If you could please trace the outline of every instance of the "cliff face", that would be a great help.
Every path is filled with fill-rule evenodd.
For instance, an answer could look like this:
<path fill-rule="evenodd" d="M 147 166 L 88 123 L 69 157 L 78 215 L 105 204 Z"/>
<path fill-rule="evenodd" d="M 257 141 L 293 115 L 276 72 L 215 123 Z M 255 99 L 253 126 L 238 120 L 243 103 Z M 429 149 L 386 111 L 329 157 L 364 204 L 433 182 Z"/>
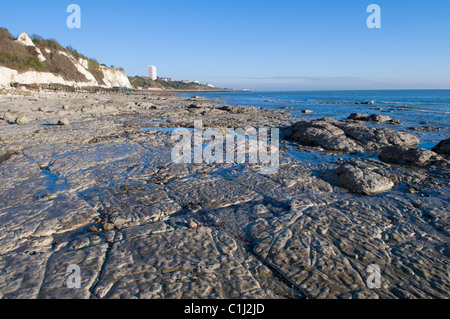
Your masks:
<path fill-rule="evenodd" d="M 104 76 L 103 81 L 108 87 L 113 87 L 115 86 L 131 88 L 132 87 L 127 76 L 124 71 L 121 70 L 104 67 L 101 66 L 100 69 L 103 73 Z"/>
<path fill-rule="evenodd" d="M 115 69 L 100 65 L 94 60 L 89 59 L 82 56 L 75 51 L 71 52 L 61 47 L 56 41 L 50 40 L 37 41 L 37 46 L 26 33 L 21 33 L 16 40 L 11 39 L 9 33 L 3 29 L 0 35 L 0 79 L 0 87 L 9 87 L 11 83 L 28 84 L 58 84 L 81 87 L 86 86 L 117 87 L 123 87 L 130 88 L 132 87 L 127 76 L 123 70 Z M 21 64 L 17 64 L 17 61 L 27 61 Z M 26 51 L 22 52 L 22 47 L 26 47 Z"/>

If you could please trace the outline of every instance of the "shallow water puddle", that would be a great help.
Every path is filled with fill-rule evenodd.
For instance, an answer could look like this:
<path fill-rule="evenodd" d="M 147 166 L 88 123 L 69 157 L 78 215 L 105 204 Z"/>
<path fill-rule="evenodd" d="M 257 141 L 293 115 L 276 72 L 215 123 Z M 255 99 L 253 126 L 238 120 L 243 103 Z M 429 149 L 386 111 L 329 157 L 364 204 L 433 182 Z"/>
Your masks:
<path fill-rule="evenodd" d="M 40 191 L 33 195 L 35 196 L 41 198 L 42 198 L 51 194 L 55 194 L 67 190 L 71 188 L 69 184 L 67 183 L 67 179 L 61 177 L 56 173 L 51 171 L 47 169 L 41 169 L 42 178 L 43 182 L 36 185 L 41 185 L 46 187 L 46 189 Z M 70 154 L 72 152 L 68 152 L 60 155 L 52 155 L 51 158 L 55 160 L 63 156 Z M 31 158 L 27 158 L 29 162 L 30 162 L 39 166 L 40 165 Z"/>

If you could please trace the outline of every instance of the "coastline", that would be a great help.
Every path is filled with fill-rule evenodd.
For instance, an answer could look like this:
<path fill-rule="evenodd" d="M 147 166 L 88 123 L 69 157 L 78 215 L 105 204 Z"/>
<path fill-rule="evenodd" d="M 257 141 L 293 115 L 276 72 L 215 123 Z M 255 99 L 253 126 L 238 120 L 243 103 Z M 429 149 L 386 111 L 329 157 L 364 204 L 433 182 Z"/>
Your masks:
<path fill-rule="evenodd" d="M 0 268 L 4 270 L 0 284 L 0 295 L 5 298 L 120 298 L 166 299 L 171 298 L 260 298 L 448 298 L 450 289 L 448 281 L 449 203 L 448 156 L 444 154 L 427 154 L 405 164 L 388 152 L 383 161 L 358 154 L 383 152 L 381 146 L 402 147 L 408 152 L 416 141 L 394 130 L 374 131 L 379 135 L 369 136 L 365 122 L 325 120 L 303 121 L 300 126 L 289 111 L 255 107 L 217 105 L 207 100 L 196 100 L 159 92 L 141 95 L 69 93 L 0 97 L 0 163 L 1 197 L 5 199 L 1 208 Z M 173 144 L 168 128 L 191 128 L 195 119 L 202 119 L 205 128 L 279 127 L 288 139 L 281 139 L 279 171 L 269 176 L 259 174 L 259 166 L 251 164 L 173 164 L 170 157 Z M 70 289 L 65 284 L 67 267 L 74 264 L 82 268 L 81 289 Z M 367 268 L 377 264 L 381 270 L 380 288 L 369 288 Z M 381 194 L 362 195 L 374 185 L 388 184 Z M 36 269 L 33 276 L 23 277 L 23 267 Z M 381 135 L 391 137 L 389 146 L 379 139 Z M 21 116 L 29 123 L 21 125 L 13 124 Z M 352 180 L 357 174 L 371 179 Z M 361 192 L 357 187 L 365 183 L 368 187 Z M 349 180 L 338 179 L 346 175 Z"/>

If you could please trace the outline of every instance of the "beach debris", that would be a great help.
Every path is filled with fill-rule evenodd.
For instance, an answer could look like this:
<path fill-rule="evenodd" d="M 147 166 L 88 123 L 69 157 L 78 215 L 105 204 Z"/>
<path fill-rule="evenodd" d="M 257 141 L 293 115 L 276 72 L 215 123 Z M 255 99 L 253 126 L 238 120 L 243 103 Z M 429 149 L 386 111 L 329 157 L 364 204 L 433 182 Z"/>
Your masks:
<path fill-rule="evenodd" d="M 368 119 L 368 115 L 360 113 L 352 113 L 347 119 L 347 120 L 351 120 L 366 121 Z"/>
<path fill-rule="evenodd" d="M 302 110 L 301 112 L 304 114 L 310 114 L 314 112 L 311 110 Z"/>
<path fill-rule="evenodd" d="M 443 129 L 439 127 L 427 126 L 414 126 L 406 128 L 411 131 L 415 131 L 432 132 L 438 132 L 442 130 Z"/>
<path fill-rule="evenodd" d="M 375 104 L 375 101 L 366 101 L 362 102 L 355 102 L 356 105 L 371 105 Z"/>
<path fill-rule="evenodd" d="M 105 232 L 112 231 L 115 227 L 116 226 L 112 223 L 110 223 L 106 222 L 102 224 L 102 228 Z"/>
<path fill-rule="evenodd" d="M 58 125 L 62 126 L 66 126 L 70 125 L 70 123 L 68 119 L 66 118 L 61 118 L 60 120 L 59 118 Z"/>
<path fill-rule="evenodd" d="M 205 106 L 198 104 L 190 104 L 190 105 L 186 107 L 189 109 L 199 109 Z"/>
<path fill-rule="evenodd" d="M 25 125 L 29 124 L 30 120 L 24 115 L 20 115 L 15 121 L 16 124 L 19 125 Z"/>
<path fill-rule="evenodd" d="M 413 194 L 419 193 L 421 191 L 414 187 L 408 187 L 410 188 L 406 189 L 406 193 Z"/>
<path fill-rule="evenodd" d="M 44 113 L 46 113 L 50 112 L 50 111 L 49 107 L 46 106 L 42 106 L 38 108 L 38 111 Z"/>
<path fill-rule="evenodd" d="M 190 97 L 187 101 L 205 101 L 208 99 L 198 96 L 194 96 Z"/>
<path fill-rule="evenodd" d="M 5 112 L 3 116 L 3 120 L 6 122 L 10 123 L 14 123 L 16 121 L 17 117 L 18 116 L 8 112 Z"/>
<path fill-rule="evenodd" d="M 89 228 L 89 232 L 98 233 L 101 231 L 95 226 L 93 226 Z"/>
<path fill-rule="evenodd" d="M 128 218 L 122 216 L 118 216 L 113 218 L 112 218 L 111 222 L 115 225 L 115 228 L 120 230 L 123 226 L 125 224 L 131 221 L 131 218 L 128 217 Z"/>
<path fill-rule="evenodd" d="M 189 220 L 188 227 L 191 228 L 197 228 L 200 226 L 192 220 Z"/>

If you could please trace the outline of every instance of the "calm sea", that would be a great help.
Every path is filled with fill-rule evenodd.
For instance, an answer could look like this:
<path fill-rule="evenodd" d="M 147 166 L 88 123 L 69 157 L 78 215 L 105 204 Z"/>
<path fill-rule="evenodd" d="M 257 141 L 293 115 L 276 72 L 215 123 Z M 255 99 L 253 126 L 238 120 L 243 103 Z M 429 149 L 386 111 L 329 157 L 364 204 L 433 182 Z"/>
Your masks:
<path fill-rule="evenodd" d="M 328 117 L 338 120 L 346 119 L 351 113 L 380 114 L 387 115 L 400 121 L 402 125 L 387 125 L 386 127 L 407 131 L 417 135 L 421 141 L 420 147 L 430 149 L 440 141 L 450 137 L 450 90 L 381 90 L 377 91 L 306 91 L 284 92 L 235 92 L 199 93 L 195 95 L 211 99 L 218 99 L 229 105 L 242 105 L 259 106 L 274 109 L 284 109 L 294 114 L 297 119 L 314 119 Z M 313 114 L 302 114 L 301 111 L 306 109 L 311 110 Z M 430 127 L 435 127 L 437 131 L 428 131 Z M 360 103 L 373 102 L 373 104 L 355 104 Z M 423 128 L 417 131 L 417 126 Z M 414 126 L 416 130 L 411 130 Z"/>

